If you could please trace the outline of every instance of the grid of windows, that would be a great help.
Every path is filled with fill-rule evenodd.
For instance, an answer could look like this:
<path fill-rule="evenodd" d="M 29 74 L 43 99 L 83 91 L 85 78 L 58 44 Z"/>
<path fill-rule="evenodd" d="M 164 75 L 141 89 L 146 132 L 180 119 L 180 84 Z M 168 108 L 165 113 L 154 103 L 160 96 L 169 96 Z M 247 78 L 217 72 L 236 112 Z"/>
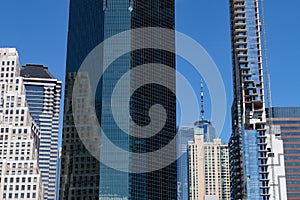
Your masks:
<path fill-rule="evenodd" d="M 204 134 L 210 134 L 202 130 L 205 128 L 195 128 L 194 140 L 188 142 L 188 166 L 189 180 L 188 199 L 190 200 L 205 199 L 211 197 L 215 199 L 224 200 L 230 200 L 230 181 L 229 158 L 228 144 L 222 144 L 220 139 L 215 138 L 206 142 L 204 138 Z"/>
<path fill-rule="evenodd" d="M 61 199 L 84 197 L 82 191 L 88 186 L 83 184 L 76 188 L 77 182 L 90 177 L 99 175 L 100 169 L 100 186 L 98 182 L 90 189 L 100 188 L 100 193 L 100 198 L 129 199 L 176 199 L 177 193 L 177 187 L 176 178 L 177 174 L 176 163 L 157 171 L 145 174 L 131 174 L 118 172 L 98 163 L 84 148 L 74 128 L 71 109 L 72 87 L 76 73 L 83 60 L 91 50 L 103 40 L 117 33 L 134 28 L 155 26 L 174 29 L 174 0 L 139 1 L 107 0 L 102 1 L 96 0 L 88 1 L 71 0 L 70 5 L 69 31 L 68 40 L 67 69 L 65 97 L 65 106 L 63 136 L 62 163 L 60 194 Z M 142 64 L 151 63 L 160 63 L 175 68 L 175 54 L 156 50 L 142 50 L 124 55 L 115 61 L 104 74 L 103 81 L 96 99 L 96 107 L 99 120 L 112 142 L 124 149 L 135 151 L 142 149 L 149 151 L 154 151 L 169 143 L 176 133 L 176 101 L 175 96 L 168 89 L 153 85 L 144 87 L 137 91 L 132 99 L 131 111 L 134 121 L 141 124 L 147 124 L 146 110 L 155 103 L 161 103 L 168 112 L 168 120 L 162 132 L 155 137 L 146 141 L 138 141 L 123 134 L 115 125 L 110 112 L 110 101 L 111 91 L 119 77 L 132 68 Z M 163 41 L 175 48 L 175 35 L 170 35 L 169 39 L 164 37 Z M 86 163 L 79 164 L 74 161 L 77 156 L 91 159 Z M 172 82 L 175 91 L 175 74 L 165 74 L 165 78 Z M 144 107 L 139 104 L 142 95 L 147 95 L 146 102 L 142 103 Z M 135 83 L 134 79 L 138 77 L 127 80 L 129 90 L 131 85 Z M 95 199 L 99 196 L 99 192 L 91 193 L 90 198 Z M 176 151 L 174 145 L 174 151 L 169 153 L 175 158 Z M 155 71 L 152 76 L 162 73 Z M 98 165 L 98 170 L 91 167 Z M 104 48 L 113 48 L 113 46 L 107 46 Z M 149 160 L 148 165 L 154 165 Z M 75 175 L 78 181 L 73 180 Z M 137 38 L 131 38 L 133 42 Z M 104 54 L 109 51 L 104 50 Z M 125 122 L 129 127 L 129 122 Z M 136 163 L 140 165 L 145 163 Z"/>
<path fill-rule="evenodd" d="M 299 142 L 300 134 L 300 107 L 273 107 L 272 110 L 272 123 L 275 125 L 279 125 L 281 130 L 281 136 L 283 140 L 284 153 L 285 165 L 285 169 L 287 192 L 287 200 L 294 200 L 299 199 L 300 183 L 300 162 L 299 158 L 300 154 L 300 140 Z"/>
<path fill-rule="evenodd" d="M 20 199 L 43 200 L 43 187 L 41 181 L 41 175 L 38 163 L 38 155 L 40 131 L 38 125 L 32 121 L 32 119 L 28 110 L 23 80 L 20 76 L 19 64 L 17 51 L 14 49 L 0 49 L 0 60 L 4 65 L 11 66 L 11 68 L 1 70 L 5 74 L 9 74 L 13 73 L 9 80 L 2 78 L 0 80 L 0 199 Z M 6 62 L 5 60 L 11 60 Z"/>
<path fill-rule="evenodd" d="M 56 189 L 57 181 L 56 171 L 58 156 L 58 143 L 59 121 L 61 86 L 61 82 L 54 78 L 49 72 L 47 67 L 40 65 L 26 64 L 28 65 L 23 66 L 20 73 L 24 78 L 23 80 L 25 85 L 27 102 L 28 104 L 30 113 L 33 119 L 38 125 L 40 129 L 40 137 L 39 160 L 39 165 L 42 175 L 42 179 L 44 187 L 44 200 L 56 200 Z"/>
<path fill-rule="evenodd" d="M 59 199 L 65 200 L 72 199 L 85 199 L 99 200 L 99 169 L 100 171 L 99 161 L 90 154 L 86 149 L 80 139 L 74 124 L 72 109 L 72 97 L 73 85 L 76 75 L 76 73 L 83 61 L 90 51 L 98 45 L 103 39 L 103 2 L 100 0 L 70 0 L 69 16 L 68 39 L 65 91 L 64 102 L 65 107 L 64 110 L 62 144 L 62 146 L 60 180 L 60 190 Z M 101 112 L 101 100 L 98 108 L 100 114 Z M 85 90 L 82 90 L 82 96 L 86 95 Z M 88 131 L 86 131 L 86 135 L 88 136 Z"/>

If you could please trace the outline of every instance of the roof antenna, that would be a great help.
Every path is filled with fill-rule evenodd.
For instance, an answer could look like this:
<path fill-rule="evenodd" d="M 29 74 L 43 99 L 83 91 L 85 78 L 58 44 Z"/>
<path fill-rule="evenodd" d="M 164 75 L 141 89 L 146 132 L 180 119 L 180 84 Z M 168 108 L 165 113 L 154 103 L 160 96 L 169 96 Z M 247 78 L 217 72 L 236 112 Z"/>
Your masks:
<path fill-rule="evenodd" d="M 200 84 L 201 90 L 200 89 L 201 94 L 201 120 L 204 121 L 204 96 L 203 85 L 203 81 L 201 78 L 201 86 Z"/>

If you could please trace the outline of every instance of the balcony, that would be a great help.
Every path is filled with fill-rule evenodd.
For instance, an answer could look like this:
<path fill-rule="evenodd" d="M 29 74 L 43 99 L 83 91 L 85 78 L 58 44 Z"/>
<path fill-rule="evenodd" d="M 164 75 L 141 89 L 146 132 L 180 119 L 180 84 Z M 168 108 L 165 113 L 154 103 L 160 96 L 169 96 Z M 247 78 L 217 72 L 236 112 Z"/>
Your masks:
<path fill-rule="evenodd" d="M 270 196 L 270 194 L 259 194 L 262 196 Z"/>
<path fill-rule="evenodd" d="M 260 171 L 259 174 L 269 174 L 269 172 L 265 171 Z M 269 181 L 269 179 L 261 179 L 261 181 Z"/>
<path fill-rule="evenodd" d="M 258 145 L 267 145 L 267 142 L 259 142 Z"/>
<path fill-rule="evenodd" d="M 265 110 L 262 108 L 255 108 L 253 111 L 256 113 L 261 113 Z"/>
<path fill-rule="evenodd" d="M 260 186 L 261 189 L 269 189 L 271 187 L 267 186 Z"/>
<path fill-rule="evenodd" d="M 265 149 L 261 149 L 257 151 L 260 153 L 265 152 L 269 152 Z M 261 138 L 263 137 L 267 137 L 265 136 L 261 136 Z M 262 165 L 264 164 L 259 164 Z"/>
<path fill-rule="evenodd" d="M 233 15 L 241 14 L 245 14 L 245 9 L 240 8 L 236 8 L 238 9 L 235 9 L 233 13 L 235 14 Z"/>

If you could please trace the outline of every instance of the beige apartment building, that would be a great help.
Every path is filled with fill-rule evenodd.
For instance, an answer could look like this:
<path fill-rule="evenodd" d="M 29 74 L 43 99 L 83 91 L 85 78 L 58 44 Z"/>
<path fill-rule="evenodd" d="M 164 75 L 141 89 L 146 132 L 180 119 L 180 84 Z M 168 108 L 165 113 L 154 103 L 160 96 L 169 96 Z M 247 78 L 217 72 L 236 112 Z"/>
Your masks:
<path fill-rule="evenodd" d="M 228 144 L 221 144 L 221 139 L 214 139 L 211 141 L 207 141 L 203 138 L 207 133 L 205 132 L 206 128 L 200 126 L 194 128 L 194 141 L 189 142 L 188 146 L 188 150 L 189 192 L 189 200 L 230 200 L 230 178 L 229 159 Z"/>

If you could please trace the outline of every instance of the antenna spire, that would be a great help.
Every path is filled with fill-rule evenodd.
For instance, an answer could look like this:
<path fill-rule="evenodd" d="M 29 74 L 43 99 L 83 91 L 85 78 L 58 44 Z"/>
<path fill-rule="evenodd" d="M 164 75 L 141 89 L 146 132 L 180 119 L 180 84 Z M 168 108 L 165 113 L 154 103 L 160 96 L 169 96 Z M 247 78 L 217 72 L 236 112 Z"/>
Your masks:
<path fill-rule="evenodd" d="M 200 88 L 201 96 L 201 120 L 204 121 L 204 96 L 203 85 L 203 81 L 201 78 L 201 82 L 200 86 L 201 90 Z"/>

